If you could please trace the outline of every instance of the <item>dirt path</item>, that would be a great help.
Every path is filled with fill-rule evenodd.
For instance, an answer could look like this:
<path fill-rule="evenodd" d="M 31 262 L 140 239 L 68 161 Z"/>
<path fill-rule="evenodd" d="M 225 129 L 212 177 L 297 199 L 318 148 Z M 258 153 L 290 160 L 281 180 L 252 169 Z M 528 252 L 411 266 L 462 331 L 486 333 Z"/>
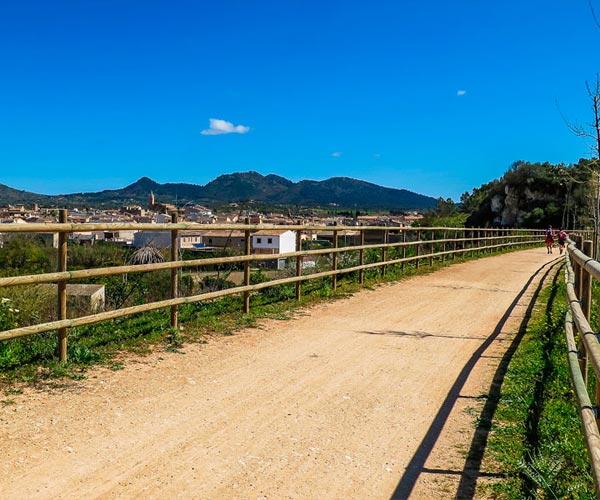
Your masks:
<path fill-rule="evenodd" d="M 98 368 L 73 388 L 51 393 L 30 391 L 11 397 L 16 403 L 0 408 L 0 498 L 5 499 L 331 499 L 455 498 L 475 429 L 474 418 L 484 403 L 477 397 L 487 392 L 501 355 L 515 335 L 533 286 L 522 293 L 534 273 L 533 285 L 551 265 L 544 249 L 535 249 L 456 265 L 437 272 L 318 306 L 290 321 L 266 321 L 261 328 L 185 348 L 185 354 L 161 353 L 128 362 L 124 370 L 115 372 Z M 514 305 L 512 317 L 502 319 L 505 312 Z M 464 494 L 473 486 L 463 482 L 460 486 Z"/>

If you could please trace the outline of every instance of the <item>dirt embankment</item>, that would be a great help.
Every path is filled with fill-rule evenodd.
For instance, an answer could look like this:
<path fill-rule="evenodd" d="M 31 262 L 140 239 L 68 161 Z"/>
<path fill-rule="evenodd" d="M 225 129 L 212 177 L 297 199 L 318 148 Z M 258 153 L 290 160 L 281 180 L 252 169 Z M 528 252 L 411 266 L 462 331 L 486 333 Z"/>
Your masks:
<path fill-rule="evenodd" d="M 206 345 L 186 346 L 184 355 L 160 352 L 140 359 L 127 359 L 125 370 L 114 372 L 104 368 L 90 370 L 88 378 L 63 391 L 43 392 L 31 390 L 10 398 L 16 402 L 0 408 L 0 441 L 2 450 L 0 488 L 2 499 L 338 499 L 455 498 L 475 428 L 473 420 L 483 403 L 477 398 L 486 393 L 500 357 L 514 336 L 529 297 L 528 280 L 535 274 L 533 285 L 544 273 L 538 270 L 552 259 L 541 248 L 456 265 L 443 270 L 311 308 L 290 321 L 265 321 L 260 328 L 212 340 Z"/>

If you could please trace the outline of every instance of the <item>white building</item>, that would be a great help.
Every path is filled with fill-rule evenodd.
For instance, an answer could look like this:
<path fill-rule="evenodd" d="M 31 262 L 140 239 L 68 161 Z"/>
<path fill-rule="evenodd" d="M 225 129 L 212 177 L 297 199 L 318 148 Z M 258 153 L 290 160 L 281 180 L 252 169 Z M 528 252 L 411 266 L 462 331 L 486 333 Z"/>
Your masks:
<path fill-rule="evenodd" d="M 257 254 L 270 255 L 290 253 L 296 251 L 296 232 L 289 230 L 260 230 L 252 235 L 252 253 Z M 268 267 L 274 266 L 278 269 L 285 269 L 286 259 L 281 257 L 280 259 L 264 261 Z"/>
<path fill-rule="evenodd" d="M 104 241 L 130 246 L 133 242 L 137 231 L 129 230 L 112 231 L 98 230 L 97 231 L 73 232 L 70 237 L 74 241 L 78 243 L 85 243 L 92 244 L 97 241 Z"/>
<path fill-rule="evenodd" d="M 289 230 L 262 230 L 255 232 L 252 236 L 252 248 L 254 253 L 265 254 L 281 254 L 293 252 L 296 250 L 296 232 Z"/>

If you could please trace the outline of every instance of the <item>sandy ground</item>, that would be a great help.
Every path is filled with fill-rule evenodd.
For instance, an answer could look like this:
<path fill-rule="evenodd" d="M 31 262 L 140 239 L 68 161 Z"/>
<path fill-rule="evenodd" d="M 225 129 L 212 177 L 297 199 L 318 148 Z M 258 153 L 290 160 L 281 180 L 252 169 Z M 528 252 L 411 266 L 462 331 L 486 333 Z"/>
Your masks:
<path fill-rule="evenodd" d="M 185 348 L 184 354 L 157 352 L 147 357 L 127 359 L 121 372 L 99 367 L 88 372 L 88 378 L 64 389 L 48 391 L 28 390 L 10 397 L 15 403 L 0 407 L 0 496 L 3 500 L 24 499 L 322 499 L 456 498 L 470 498 L 479 469 L 466 461 L 481 408 L 500 358 L 514 337 L 535 286 L 551 266 L 551 257 L 541 248 L 455 265 L 427 275 L 361 292 L 348 298 L 314 307 L 287 321 L 266 320 L 261 327 Z"/>

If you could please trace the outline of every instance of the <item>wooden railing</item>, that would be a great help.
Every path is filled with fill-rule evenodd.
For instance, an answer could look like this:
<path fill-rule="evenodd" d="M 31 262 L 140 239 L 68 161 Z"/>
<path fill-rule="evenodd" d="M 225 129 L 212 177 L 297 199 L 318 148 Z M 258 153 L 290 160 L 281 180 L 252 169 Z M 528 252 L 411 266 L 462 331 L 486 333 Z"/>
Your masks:
<path fill-rule="evenodd" d="M 598 409 L 600 405 L 600 344 L 597 334 L 590 325 L 592 297 L 592 278 L 600 281 L 600 263 L 588 255 L 593 255 L 593 243 L 582 236 L 573 236 L 568 245 L 565 275 L 566 286 L 569 308 L 565 320 L 565 325 L 570 373 L 577 400 L 595 484 L 597 497 L 600 498 L 600 438 Z M 588 379 L 590 362 L 592 367 L 592 373 L 595 378 L 594 404 L 592 404 L 588 389 Z"/>
<path fill-rule="evenodd" d="M 250 294 L 272 286 L 295 284 L 297 300 L 302 297 L 302 282 L 330 276 L 334 290 L 339 275 L 357 272 L 360 284 L 364 282 L 366 270 L 379 268 L 382 275 L 392 266 L 410 266 L 417 268 L 424 263 L 432 264 L 436 260 L 443 261 L 461 256 L 472 256 L 500 250 L 542 244 L 544 231 L 521 229 L 421 227 L 417 228 L 404 228 L 361 226 L 274 225 L 226 224 L 205 225 L 173 222 L 169 224 L 143 224 L 121 223 L 99 224 L 68 224 L 64 213 L 60 222 L 53 224 L 2 225 L 0 233 L 58 233 L 58 272 L 0 278 L 0 287 L 54 283 L 58 284 L 58 320 L 0 331 L 0 341 L 52 331 L 58 331 L 60 360 L 67 359 L 67 329 L 164 308 L 171 308 L 171 327 L 178 327 L 178 306 L 239 294 L 244 296 L 244 312 L 250 312 Z M 171 258 L 170 262 L 77 270 L 67 270 L 68 235 L 73 232 L 130 230 L 143 231 L 171 231 Z M 68 281 L 171 269 L 171 287 L 169 299 L 122 308 L 74 318 L 67 318 L 66 285 Z M 214 231 L 245 231 L 244 255 L 184 260 L 179 260 L 178 237 L 183 230 L 209 230 Z M 180 296 L 178 282 L 179 271 L 183 268 L 221 265 L 226 264 L 244 265 L 243 284 L 232 288 L 187 296 Z M 260 230 L 291 230 L 297 233 L 295 251 L 282 254 L 253 254 L 249 243 L 252 233 Z M 275 259 L 295 259 L 295 275 L 251 285 L 250 264 Z M 312 250 L 302 250 L 301 232 L 305 231 L 333 233 L 332 247 Z M 304 270 L 302 264 L 304 257 L 331 255 L 331 269 L 319 272 Z M 360 245 L 340 246 L 340 234 L 343 230 L 360 233 Z M 359 264 L 344 268 L 338 266 L 338 255 L 357 251 Z M 365 263 L 366 250 L 379 250 L 380 259 L 375 262 Z M 366 233 L 379 243 L 364 244 Z M 390 258 L 391 249 L 402 249 L 395 252 L 394 258 Z M 381 235 L 374 239 L 373 233 Z"/>

